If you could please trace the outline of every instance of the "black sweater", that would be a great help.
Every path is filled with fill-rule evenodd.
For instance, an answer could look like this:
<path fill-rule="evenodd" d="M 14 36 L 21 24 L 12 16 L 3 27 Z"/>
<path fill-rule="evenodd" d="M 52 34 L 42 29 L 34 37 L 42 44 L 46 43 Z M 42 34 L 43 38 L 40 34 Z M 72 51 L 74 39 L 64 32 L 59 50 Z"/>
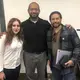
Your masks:
<path fill-rule="evenodd" d="M 47 48 L 47 42 L 46 37 L 47 39 L 47 32 L 50 26 L 49 22 L 39 18 L 39 20 L 35 23 L 31 22 L 30 19 L 27 20 L 23 22 L 22 23 L 21 25 L 23 29 L 24 40 L 23 45 L 23 50 L 29 52 L 33 52 L 31 53 L 36 52 L 42 52 L 46 50 Z"/>

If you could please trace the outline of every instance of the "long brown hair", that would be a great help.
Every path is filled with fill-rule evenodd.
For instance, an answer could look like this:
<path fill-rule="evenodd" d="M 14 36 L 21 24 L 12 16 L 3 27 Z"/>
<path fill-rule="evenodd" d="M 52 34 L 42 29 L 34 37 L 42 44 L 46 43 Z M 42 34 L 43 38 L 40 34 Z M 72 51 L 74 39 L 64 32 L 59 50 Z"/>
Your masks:
<path fill-rule="evenodd" d="M 6 37 L 5 44 L 11 44 L 12 40 L 14 36 L 14 34 L 12 30 L 12 28 L 13 22 L 18 21 L 20 25 L 20 30 L 18 34 L 17 35 L 18 39 L 21 40 L 22 40 L 22 32 L 21 23 L 19 19 L 15 18 L 11 18 L 9 22 L 8 23 L 7 28 Z"/>

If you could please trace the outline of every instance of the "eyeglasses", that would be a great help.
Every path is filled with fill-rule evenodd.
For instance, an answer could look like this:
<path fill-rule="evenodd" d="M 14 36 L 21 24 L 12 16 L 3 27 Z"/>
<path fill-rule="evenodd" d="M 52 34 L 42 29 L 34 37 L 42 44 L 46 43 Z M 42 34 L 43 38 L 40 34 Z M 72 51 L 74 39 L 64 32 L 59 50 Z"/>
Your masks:
<path fill-rule="evenodd" d="M 13 27 L 18 26 L 16 27 L 20 27 L 20 25 L 12 25 Z"/>
<path fill-rule="evenodd" d="M 36 10 L 34 11 L 39 11 L 39 9 L 33 8 L 29 9 L 31 11 Z"/>

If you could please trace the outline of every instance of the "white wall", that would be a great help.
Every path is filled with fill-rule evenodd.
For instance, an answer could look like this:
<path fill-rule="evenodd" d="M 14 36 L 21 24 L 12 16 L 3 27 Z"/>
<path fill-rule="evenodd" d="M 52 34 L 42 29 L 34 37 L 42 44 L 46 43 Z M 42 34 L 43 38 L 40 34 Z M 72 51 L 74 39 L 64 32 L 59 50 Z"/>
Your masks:
<path fill-rule="evenodd" d="M 57 10 L 61 12 L 63 16 L 63 23 L 66 24 L 70 24 L 76 28 L 79 28 L 80 18 L 80 0 L 3 0 L 4 2 L 5 15 L 6 19 L 6 23 L 7 23 L 9 19 L 13 17 L 17 17 L 18 18 L 22 21 L 28 18 L 28 16 L 27 9 L 30 2 L 37 1 L 35 2 L 39 3 L 41 11 L 40 16 L 40 17 L 48 20 L 49 15 L 52 11 Z"/>
<path fill-rule="evenodd" d="M 80 27 L 80 0 L 3 0 L 4 2 L 4 7 L 5 13 L 6 25 L 7 23 L 10 19 L 10 18 L 15 17 L 19 18 L 22 22 L 23 21 L 26 20 L 29 16 L 27 12 L 27 10 L 29 3 L 33 2 L 34 1 L 38 3 L 39 3 L 41 11 L 40 16 L 40 17 L 44 19 L 49 20 L 49 16 L 51 12 L 57 10 L 61 12 L 63 17 L 63 23 L 66 24 L 71 24 L 74 28 L 78 29 L 76 28 L 80 28 L 79 25 Z M 23 68 L 22 67 L 21 72 L 22 72 L 26 71 L 24 70 L 24 66 L 22 66 Z M 80 31 L 79 32 L 80 34 Z"/>

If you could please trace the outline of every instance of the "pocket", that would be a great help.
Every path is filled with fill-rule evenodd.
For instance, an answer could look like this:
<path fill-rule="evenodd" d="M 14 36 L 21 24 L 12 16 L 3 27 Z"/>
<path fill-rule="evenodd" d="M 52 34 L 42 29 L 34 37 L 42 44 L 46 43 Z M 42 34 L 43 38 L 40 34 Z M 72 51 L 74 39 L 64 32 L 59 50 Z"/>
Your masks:
<path fill-rule="evenodd" d="M 61 42 L 61 48 L 65 50 L 68 49 L 66 50 L 71 50 L 72 48 L 72 43 L 70 37 L 67 35 L 66 35 L 62 37 L 61 40 L 62 44 Z"/>

